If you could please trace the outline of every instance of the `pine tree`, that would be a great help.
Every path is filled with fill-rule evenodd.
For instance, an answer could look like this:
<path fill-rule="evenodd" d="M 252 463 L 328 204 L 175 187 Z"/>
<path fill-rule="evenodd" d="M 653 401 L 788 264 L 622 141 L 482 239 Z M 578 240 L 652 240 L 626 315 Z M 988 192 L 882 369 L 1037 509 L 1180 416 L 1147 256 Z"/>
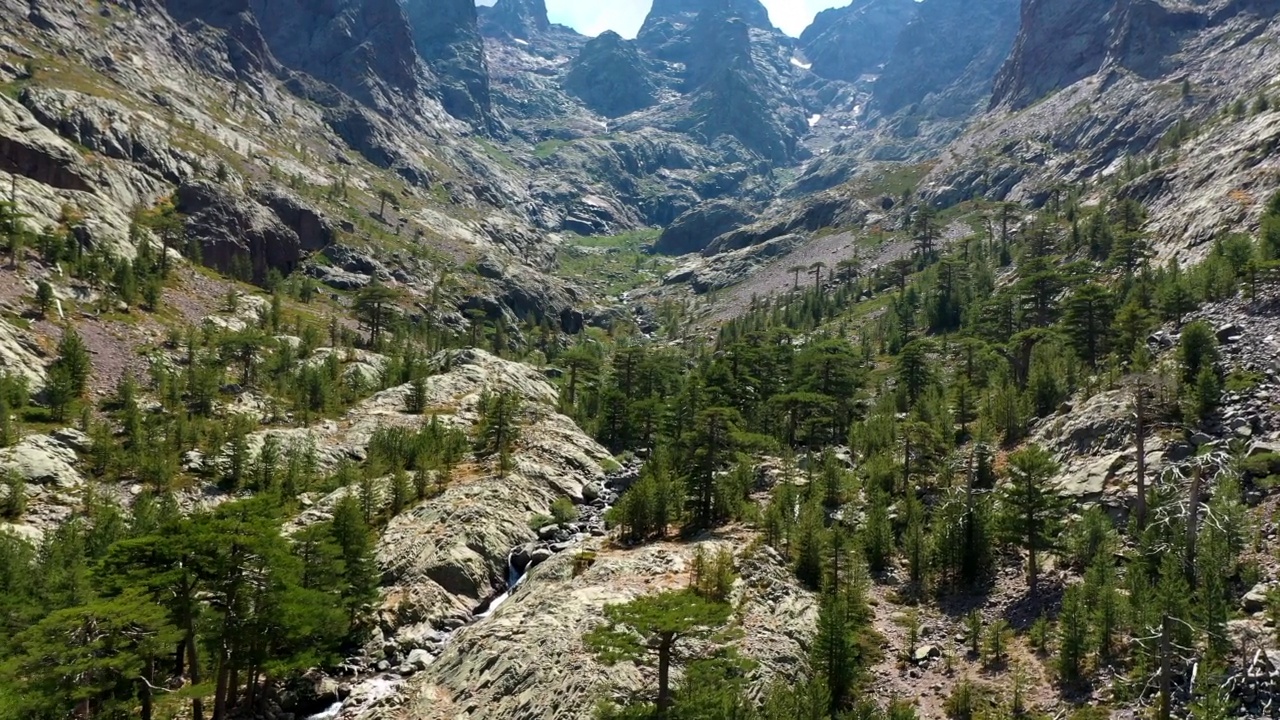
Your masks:
<path fill-rule="evenodd" d="M 482 458 L 498 457 L 497 468 L 500 476 L 505 476 L 512 468 L 512 453 L 520 435 L 519 418 L 522 408 L 522 403 L 519 395 L 515 391 L 504 389 L 494 393 L 486 391 L 480 398 L 480 420 L 476 428 L 476 454 Z"/>
<path fill-rule="evenodd" d="M 1092 367 L 1096 367 L 1099 361 L 1109 351 L 1109 339 L 1113 313 L 1109 294 L 1105 288 L 1090 282 L 1076 290 L 1067 303 L 1063 321 L 1068 336 L 1078 356 Z"/>
<path fill-rule="evenodd" d="M 898 381 L 905 394 L 907 409 L 914 407 L 931 381 L 932 375 L 929 365 L 928 355 L 931 348 L 927 341 L 919 340 L 907 344 L 902 350 L 898 359 Z"/>
<path fill-rule="evenodd" d="M 379 346 L 393 308 L 399 297 L 399 293 L 387 286 L 374 282 L 367 286 L 357 294 L 353 307 L 355 312 L 369 332 L 369 346 L 375 348 Z"/>
<path fill-rule="evenodd" d="M 1036 444 L 1009 455 L 1009 478 L 1000 495 L 1001 511 L 1001 527 L 1008 541 L 1019 543 L 1028 556 L 1027 575 L 1030 592 L 1033 596 L 1038 590 L 1038 574 L 1037 553 L 1054 548 L 1058 537 L 1065 503 L 1050 484 L 1060 467 L 1048 452 Z"/>
<path fill-rule="evenodd" d="M 356 622 L 377 597 L 379 577 L 376 563 L 373 558 L 374 540 L 371 531 L 355 498 L 349 492 L 335 505 L 331 524 L 333 539 L 339 548 L 342 561 L 340 595 L 350 623 Z"/>
<path fill-rule="evenodd" d="M 586 634 L 583 640 L 603 663 L 632 662 L 656 665 L 658 682 L 655 694 L 656 718 L 662 720 L 669 717 L 672 705 L 671 676 L 672 665 L 677 662 L 676 647 L 682 640 L 711 638 L 729 620 L 730 608 L 727 604 L 705 601 L 694 592 L 685 590 L 665 592 L 642 597 L 625 604 L 605 606 L 603 612 L 607 623 Z"/>
<path fill-rule="evenodd" d="M 851 703 L 858 672 L 858 651 L 855 636 L 855 629 L 845 597 L 840 593 L 829 590 L 821 594 L 817 624 L 817 629 L 811 652 L 811 665 L 825 682 L 828 701 L 827 711 L 834 718 Z"/>
<path fill-rule="evenodd" d="M 1084 665 L 1087 655 L 1087 646 L 1090 629 L 1084 587 L 1078 584 L 1067 588 L 1063 597 L 1062 610 L 1059 617 L 1058 658 L 1057 665 L 1060 676 L 1064 684 L 1074 684 L 1082 678 Z"/>

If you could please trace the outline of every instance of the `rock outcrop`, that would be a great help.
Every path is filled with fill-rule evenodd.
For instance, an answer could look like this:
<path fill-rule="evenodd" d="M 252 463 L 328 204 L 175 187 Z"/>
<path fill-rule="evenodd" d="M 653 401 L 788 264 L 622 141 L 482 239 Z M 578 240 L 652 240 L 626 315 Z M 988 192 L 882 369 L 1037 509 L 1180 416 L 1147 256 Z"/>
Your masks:
<path fill-rule="evenodd" d="M 196 181 L 180 186 L 176 194 L 176 209 L 186 215 L 186 238 L 200 244 L 202 261 L 229 274 L 248 268 L 253 279 L 262 280 L 272 268 L 288 274 L 296 269 L 306 253 L 321 249 L 333 239 L 333 232 L 324 216 L 280 188 L 258 188 L 255 193 L 262 201 L 262 205 L 251 196 L 208 181 Z"/>
<path fill-rule="evenodd" d="M 0 374 L 12 375 L 22 379 L 26 382 L 29 391 L 37 391 L 43 388 L 46 378 L 46 373 L 42 359 L 43 351 L 34 341 L 30 334 L 22 331 L 0 318 Z"/>
<path fill-rule="evenodd" d="M 296 431 L 267 430 L 250 436 L 248 451 L 255 456 L 269 434 L 285 447 L 313 446 L 320 465 L 328 470 L 344 457 L 366 457 L 371 437 L 382 427 L 419 428 L 430 419 L 469 431 L 478 420 L 481 395 L 486 391 L 511 390 L 523 400 L 520 435 L 511 471 L 502 475 L 489 463 L 468 463 L 458 467 L 444 493 L 396 517 L 383 532 L 376 551 L 385 585 L 381 629 L 388 641 L 407 651 L 429 644 L 438 649 L 442 630 L 451 630 L 469 621 L 480 605 L 505 587 L 510 549 L 538 540 L 538 534 L 528 526 L 531 517 L 548 514 L 552 501 L 565 496 L 582 503 L 586 486 L 602 480 L 611 454 L 554 409 L 560 395 L 539 370 L 476 350 L 442 352 L 430 361 L 434 373 L 425 380 L 427 416 L 405 413 L 408 385 L 385 390 L 349 411 L 344 421 Z M 292 530 L 327 519 L 328 511 L 347 488 L 319 501 L 291 526 Z"/>
<path fill-rule="evenodd" d="M 576 720 L 593 717 L 595 702 L 599 697 L 625 697 L 645 689 L 647 679 L 630 663 L 606 668 L 583 646 L 582 635 L 595 627 L 605 604 L 626 602 L 638 596 L 684 586 L 698 545 L 713 553 L 717 547 L 743 547 L 746 538 L 734 538 L 733 543 L 657 544 L 631 550 L 605 550 L 590 544 L 597 551 L 593 564 L 582 572 L 574 570 L 575 558 L 559 555 L 538 566 L 504 605 L 483 622 L 460 631 L 437 661 L 410 681 L 410 697 L 406 710 L 411 716 L 425 720 L 442 720 L 464 716 L 479 720 L 535 720 L 552 717 Z M 800 671 L 795 659 L 803 656 L 810 641 L 817 610 L 813 595 L 797 586 L 784 561 L 770 549 L 762 546 L 739 559 L 741 578 L 734 586 L 733 599 L 746 634 L 739 651 L 760 663 L 753 681 L 794 680 Z"/>
<path fill-rule="evenodd" d="M 728 200 L 718 200 L 702 204 L 681 215 L 664 230 L 655 245 L 654 250 L 662 254 L 680 255 L 702 251 L 717 237 L 753 221 L 754 215 L 740 203 Z"/>

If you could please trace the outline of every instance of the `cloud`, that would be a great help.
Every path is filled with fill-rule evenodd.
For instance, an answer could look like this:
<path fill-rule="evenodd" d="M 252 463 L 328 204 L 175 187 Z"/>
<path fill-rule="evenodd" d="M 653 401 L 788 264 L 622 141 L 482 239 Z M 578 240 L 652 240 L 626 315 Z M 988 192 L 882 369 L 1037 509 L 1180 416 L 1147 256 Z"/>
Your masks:
<path fill-rule="evenodd" d="M 595 36 L 606 30 L 613 30 L 628 38 L 635 36 L 649 11 L 651 0 L 547 0 L 548 14 L 552 22 L 568 25 L 584 35 Z M 823 9 L 848 5 L 852 0 L 762 0 L 769 11 L 773 24 L 791 36 L 797 36 L 811 23 L 815 15 Z M 491 5 L 497 0 L 476 0 L 480 5 Z"/>

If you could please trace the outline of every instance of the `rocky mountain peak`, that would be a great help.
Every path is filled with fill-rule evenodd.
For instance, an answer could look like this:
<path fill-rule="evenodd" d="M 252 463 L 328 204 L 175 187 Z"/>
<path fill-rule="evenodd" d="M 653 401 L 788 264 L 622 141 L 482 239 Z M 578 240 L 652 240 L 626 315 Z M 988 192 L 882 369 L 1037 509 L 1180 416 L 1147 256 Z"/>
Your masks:
<path fill-rule="evenodd" d="M 549 30 L 551 26 L 545 0 L 498 0 L 491 8 L 482 8 L 481 24 L 485 34 L 496 37 L 509 37 L 526 39 L 537 33 Z"/>
<path fill-rule="evenodd" d="M 767 10 L 759 0 L 655 0 L 648 15 L 637 36 L 637 40 L 643 47 L 665 59 L 682 60 L 672 56 L 673 49 L 680 47 L 679 41 L 683 33 L 701 16 L 705 14 L 723 18 L 739 18 L 749 27 L 763 29 L 773 29 Z"/>
<path fill-rule="evenodd" d="M 814 21 L 800 36 L 799 45 L 810 62 L 814 73 L 825 78 L 854 82 L 864 74 L 874 72 L 887 61 L 901 33 L 917 12 L 918 3 L 914 0 L 857 0 L 848 6 L 824 10 L 815 17 Z"/>
<path fill-rule="evenodd" d="M 564 88 L 579 98 L 591 109 L 607 117 L 619 117 L 655 104 L 658 87 L 648 62 L 637 49 L 634 42 L 625 40 L 615 32 L 608 31 L 586 43 L 565 77 Z"/>
<path fill-rule="evenodd" d="M 968 116 L 978 111 L 991 91 L 994 77 L 1008 55 L 1018 31 L 1019 0 L 930 0 L 918 4 L 918 12 L 904 28 L 876 84 L 871 106 L 874 112 L 890 115 L 916 104 L 927 104 L 919 115 L 949 117 Z"/>

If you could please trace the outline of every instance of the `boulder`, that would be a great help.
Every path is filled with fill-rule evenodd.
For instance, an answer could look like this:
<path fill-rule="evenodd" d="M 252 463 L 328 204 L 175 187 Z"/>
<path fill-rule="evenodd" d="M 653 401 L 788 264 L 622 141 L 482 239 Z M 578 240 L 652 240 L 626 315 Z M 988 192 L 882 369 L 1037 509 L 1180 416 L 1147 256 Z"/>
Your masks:
<path fill-rule="evenodd" d="M 941 656 L 941 650 L 935 645 L 927 645 L 917 648 L 913 655 L 914 661 L 918 664 L 924 663 L 931 659 L 936 658 Z"/>
<path fill-rule="evenodd" d="M 1233 323 L 1229 323 L 1219 327 L 1214 331 L 1217 339 L 1220 344 L 1230 344 L 1239 340 L 1243 332 L 1239 325 Z"/>
<path fill-rule="evenodd" d="M 26 482 L 34 485 L 51 486 L 61 489 L 69 489 L 81 486 L 85 482 L 76 469 L 77 456 L 74 450 L 51 436 L 42 435 L 24 437 L 16 446 L 0 450 L 0 471 L 13 471 Z"/>
<path fill-rule="evenodd" d="M 37 391 L 45 386 L 46 374 L 41 356 L 42 350 L 35 343 L 30 333 L 23 332 L 0 318 L 0 374 L 15 375 L 27 381 L 28 391 Z"/>
<path fill-rule="evenodd" d="M 1263 611 L 1269 606 L 1270 602 L 1271 585 L 1264 583 L 1260 583 L 1252 588 L 1249 592 L 1245 594 L 1241 601 L 1241 606 L 1244 611 L 1251 614 Z"/>
<path fill-rule="evenodd" d="M 549 548 L 541 547 L 533 550 L 530 554 L 528 567 L 532 568 L 552 558 L 555 553 Z"/>
<path fill-rule="evenodd" d="M 434 659 L 425 649 L 414 649 L 409 654 L 406 661 L 406 664 L 418 671 L 424 670 L 431 664 Z"/>

